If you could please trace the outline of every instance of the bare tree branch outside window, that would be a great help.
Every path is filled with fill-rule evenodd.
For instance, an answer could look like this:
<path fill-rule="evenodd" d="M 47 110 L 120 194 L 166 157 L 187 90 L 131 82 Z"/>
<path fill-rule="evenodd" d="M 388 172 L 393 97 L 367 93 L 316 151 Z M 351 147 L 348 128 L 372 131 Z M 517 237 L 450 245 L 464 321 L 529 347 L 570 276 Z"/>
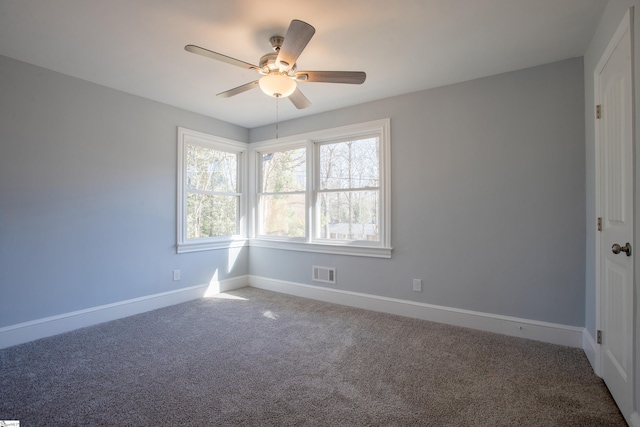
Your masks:
<path fill-rule="evenodd" d="M 371 137 L 362 139 L 325 143 L 321 144 L 319 148 L 320 186 L 319 190 L 320 230 L 319 238 L 335 240 L 360 240 L 379 241 L 379 223 L 380 190 L 379 161 L 379 138 Z"/>

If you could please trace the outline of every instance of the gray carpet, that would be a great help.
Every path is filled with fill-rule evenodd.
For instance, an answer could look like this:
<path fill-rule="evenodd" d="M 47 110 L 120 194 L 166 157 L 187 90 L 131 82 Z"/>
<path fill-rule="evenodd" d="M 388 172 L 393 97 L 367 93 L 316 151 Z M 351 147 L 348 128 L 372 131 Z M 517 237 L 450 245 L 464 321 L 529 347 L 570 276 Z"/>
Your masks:
<path fill-rule="evenodd" d="M 626 426 L 602 381 L 595 376 L 582 350 L 302 299 L 247 287 L 228 294 L 239 299 L 202 299 L 0 350 L 0 419 L 21 420 L 21 427 L 114 425 L 121 426 L 234 426 L 238 425 L 275 426 L 311 425 L 319 426 Z"/>

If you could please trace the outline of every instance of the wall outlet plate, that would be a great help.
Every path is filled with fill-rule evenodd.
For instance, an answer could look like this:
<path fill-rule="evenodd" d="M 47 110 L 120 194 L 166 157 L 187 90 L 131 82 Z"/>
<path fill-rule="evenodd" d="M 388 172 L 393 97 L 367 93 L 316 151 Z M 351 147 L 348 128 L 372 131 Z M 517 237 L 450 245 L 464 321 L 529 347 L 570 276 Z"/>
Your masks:
<path fill-rule="evenodd" d="M 420 279 L 413 279 L 413 290 L 416 291 L 422 291 L 422 280 Z"/>
<path fill-rule="evenodd" d="M 173 270 L 173 280 L 175 281 L 179 281 L 181 277 L 181 273 L 180 270 Z"/>

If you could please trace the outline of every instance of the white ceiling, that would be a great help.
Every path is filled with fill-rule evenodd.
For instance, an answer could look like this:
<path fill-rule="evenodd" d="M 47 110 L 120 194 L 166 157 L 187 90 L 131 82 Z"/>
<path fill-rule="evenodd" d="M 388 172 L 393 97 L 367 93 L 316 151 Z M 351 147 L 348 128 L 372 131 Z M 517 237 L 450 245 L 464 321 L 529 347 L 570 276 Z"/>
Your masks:
<path fill-rule="evenodd" d="M 254 72 L 186 52 L 184 45 L 195 44 L 256 65 L 262 55 L 271 51 L 269 39 L 272 35 L 284 35 L 292 18 L 305 21 L 316 27 L 316 33 L 298 59 L 298 70 L 354 70 L 367 72 L 367 81 L 361 85 L 300 83 L 299 87 L 313 104 L 306 110 L 296 110 L 288 100 L 280 100 L 279 119 L 285 120 L 388 97 L 584 55 L 607 1 L 600 0 L 219 0 L 0 0 L 0 54 L 72 76 L 250 128 L 275 122 L 275 100 L 255 89 L 228 99 L 217 98 L 215 94 L 254 80 L 260 75 Z"/>

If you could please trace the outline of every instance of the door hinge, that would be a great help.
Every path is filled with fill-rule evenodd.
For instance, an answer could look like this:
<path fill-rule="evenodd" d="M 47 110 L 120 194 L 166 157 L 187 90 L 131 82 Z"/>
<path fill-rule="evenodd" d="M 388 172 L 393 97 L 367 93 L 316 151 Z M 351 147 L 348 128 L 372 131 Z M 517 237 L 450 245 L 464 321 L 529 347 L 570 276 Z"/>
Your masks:
<path fill-rule="evenodd" d="M 596 105 L 596 119 L 601 119 L 601 105 Z"/>
<path fill-rule="evenodd" d="M 597 220 L 597 229 L 598 231 L 602 231 L 602 217 L 598 217 Z"/>
<path fill-rule="evenodd" d="M 602 344 L 602 332 L 601 330 L 597 330 L 597 336 L 596 341 L 597 339 L 597 344 Z"/>

